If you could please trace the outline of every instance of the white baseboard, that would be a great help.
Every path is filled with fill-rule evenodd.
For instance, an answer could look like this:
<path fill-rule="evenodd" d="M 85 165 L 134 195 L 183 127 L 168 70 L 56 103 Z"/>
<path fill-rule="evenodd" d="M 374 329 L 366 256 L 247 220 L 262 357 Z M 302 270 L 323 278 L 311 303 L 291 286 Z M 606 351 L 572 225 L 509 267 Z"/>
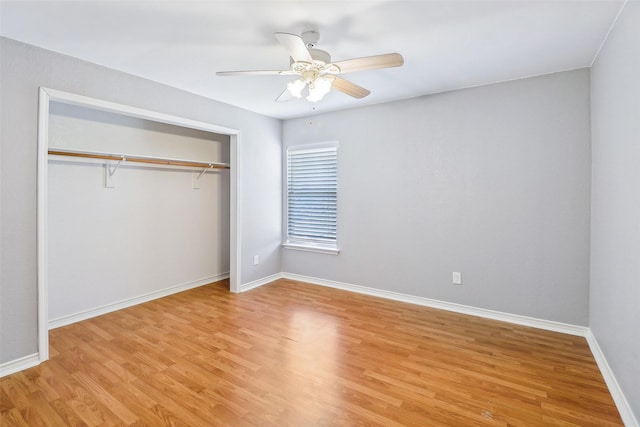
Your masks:
<path fill-rule="evenodd" d="M 247 284 L 241 284 L 240 289 L 240 293 L 245 292 L 250 290 L 264 285 L 279 279 L 283 278 L 283 273 L 277 273 L 272 275 L 246 283 Z"/>
<path fill-rule="evenodd" d="M 102 315 L 111 312 L 153 300 L 201 286 L 221 280 L 229 278 L 229 272 L 216 275 L 174 286 L 117 302 L 104 305 L 95 308 L 49 320 L 48 325 L 48 329 L 53 329 Z"/>
<path fill-rule="evenodd" d="M 630 405 L 620 387 L 596 339 L 591 330 L 589 330 L 586 337 L 588 343 L 595 360 L 609 390 L 616 405 L 625 426 L 628 427 L 640 427 L 640 425 L 633 412 Z"/>
<path fill-rule="evenodd" d="M 496 311 L 426 298 L 356 285 L 290 273 L 280 273 L 283 278 L 295 280 L 373 296 L 404 302 L 470 315 L 546 330 L 580 336 L 586 336 L 589 329 L 586 327 L 513 314 Z"/>
<path fill-rule="evenodd" d="M 6 363 L 0 364 L 0 377 L 2 377 L 36 366 L 40 363 L 40 358 L 38 353 L 34 353 Z"/>

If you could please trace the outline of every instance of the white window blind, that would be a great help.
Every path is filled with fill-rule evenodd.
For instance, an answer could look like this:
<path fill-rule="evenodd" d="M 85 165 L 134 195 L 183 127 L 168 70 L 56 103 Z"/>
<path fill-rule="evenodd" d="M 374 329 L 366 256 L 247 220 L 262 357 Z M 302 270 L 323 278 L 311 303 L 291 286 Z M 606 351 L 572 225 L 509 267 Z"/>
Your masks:
<path fill-rule="evenodd" d="M 337 145 L 312 148 L 292 147 L 287 150 L 287 243 L 299 245 L 315 245 L 336 246 L 337 222 Z"/>

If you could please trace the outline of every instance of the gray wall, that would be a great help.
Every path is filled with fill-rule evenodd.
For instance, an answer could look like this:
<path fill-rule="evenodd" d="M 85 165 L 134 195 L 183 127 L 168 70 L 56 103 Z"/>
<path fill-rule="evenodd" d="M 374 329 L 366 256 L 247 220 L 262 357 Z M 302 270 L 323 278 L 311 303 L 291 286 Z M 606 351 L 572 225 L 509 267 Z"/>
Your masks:
<path fill-rule="evenodd" d="M 1 291 L 0 314 L 0 364 L 37 352 L 36 213 L 36 178 L 38 87 L 43 86 L 237 129 L 241 131 L 241 169 L 242 191 L 240 195 L 243 211 L 240 220 L 242 231 L 242 255 L 239 261 L 244 268 L 240 283 L 245 283 L 280 271 L 281 205 L 281 121 L 269 118 L 147 80 L 7 39 L 1 37 L 0 100 L 1 173 L 0 224 L 1 241 L 0 280 Z M 253 254 L 260 254 L 260 265 L 252 266 Z"/>
<path fill-rule="evenodd" d="M 640 323 L 640 2 L 629 1 L 625 7 L 592 68 L 591 81 L 592 105 L 592 220 L 591 285 L 590 326 L 636 417 L 640 420 L 640 334 L 638 330 Z"/>
<path fill-rule="evenodd" d="M 337 256 L 284 249 L 282 257 L 284 271 L 505 312 L 580 325 L 588 325 L 590 165 L 589 71 L 584 69 L 321 115 L 285 121 L 282 140 L 286 146 L 339 140 L 339 167 L 338 236 L 341 253 Z M 461 271 L 463 286 L 451 285 L 452 271 Z"/>

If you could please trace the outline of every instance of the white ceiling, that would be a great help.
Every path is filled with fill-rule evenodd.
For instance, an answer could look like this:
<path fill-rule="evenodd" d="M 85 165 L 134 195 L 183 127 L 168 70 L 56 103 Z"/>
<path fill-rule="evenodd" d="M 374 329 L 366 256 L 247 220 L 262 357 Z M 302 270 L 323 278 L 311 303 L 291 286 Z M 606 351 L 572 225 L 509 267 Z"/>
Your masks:
<path fill-rule="evenodd" d="M 397 0 L 321 1 L 300 0 L 292 1 L 17 1 L 0 2 L 0 33 L 4 36 L 143 77 L 273 117 L 286 118 L 309 114 L 313 104 L 316 112 L 329 111 L 590 66 L 623 4 L 623 0 L 469 1 L 401 1 Z M 316 105 L 303 99 L 282 103 L 274 101 L 293 77 L 270 76 L 218 77 L 215 71 L 286 69 L 289 63 L 288 55 L 272 36 L 274 32 L 300 33 L 309 29 L 319 30 L 321 37 L 317 47 L 331 53 L 333 61 L 393 52 L 401 53 L 406 61 L 403 67 L 352 73 L 343 77 L 371 90 L 371 95 L 359 101 L 334 90 Z"/>

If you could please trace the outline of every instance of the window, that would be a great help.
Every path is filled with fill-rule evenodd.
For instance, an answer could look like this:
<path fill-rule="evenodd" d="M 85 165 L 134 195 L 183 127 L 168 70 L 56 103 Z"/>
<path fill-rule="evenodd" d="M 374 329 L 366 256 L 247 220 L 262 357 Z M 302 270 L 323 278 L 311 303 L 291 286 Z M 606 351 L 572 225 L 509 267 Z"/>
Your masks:
<path fill-rule="evenodd" d="M 337 242 L 337 143 L 312 146 L 289 147 L 287 151 L 287 200 L 286 247 L 332 253 L 338 253 Z"/>

